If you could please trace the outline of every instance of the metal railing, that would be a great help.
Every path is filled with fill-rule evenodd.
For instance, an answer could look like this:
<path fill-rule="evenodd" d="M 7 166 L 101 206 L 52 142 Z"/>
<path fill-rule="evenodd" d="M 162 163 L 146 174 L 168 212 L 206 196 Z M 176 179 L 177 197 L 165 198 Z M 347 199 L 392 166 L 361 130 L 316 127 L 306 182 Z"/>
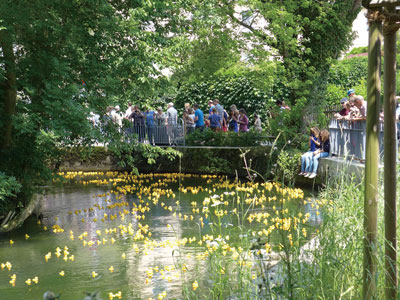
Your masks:
<path fill-rule="evenodd" d="M 331 153 L 333 155 L 357 159 L 361 160 L 365 160 L 366 144 L 366 121 L 357 121 L 339 120 L 331 119 L 329 126 L 330 137 Z M 380 156 L 382 159 L 383 155 L 383 123 L 380 123 L 379 134 Z"/>
<path fill-rule="evenodd" d="M 182 120 L 178 120 L 178 123 L 154 124 L 153 126 L 149 126 L 146 124 L 134 124 L 130 127 L 125 129 L 126 137 L 127 135 L 128 140 L 136 140 L 140 143 L 148 143 L 148 144 L 161 146 L 166 145 L 185 145 L 185 128 L 184 124 Z"/>
<path fill-rule="evenodd" d="M 334 105 L 327 105 L 324 110 L 324 112 L 325 116 L 329 119 L 333 119 L 334 115 L 342 109 L 342 106 L 340 104 L 336 104 Z"/>

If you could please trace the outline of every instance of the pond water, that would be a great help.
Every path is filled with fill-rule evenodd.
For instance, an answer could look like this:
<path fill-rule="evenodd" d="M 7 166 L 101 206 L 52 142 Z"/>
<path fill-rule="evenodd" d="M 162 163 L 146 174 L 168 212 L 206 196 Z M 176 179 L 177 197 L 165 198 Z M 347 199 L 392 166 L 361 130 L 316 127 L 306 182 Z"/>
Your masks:
<path fill-rule="evenodd" d="M 0 237 L 0 288 L 1 299 L 43 299 L 44 292 L 49 290 L 61 294 L 61 299 L 83 299 L 86 292 L 99 291 L 102 299 L 185 299 L 181 290 L 195 292 L 197 283 L 202 287 L 211 286 L 208 259 L 213 248 L 224 247 L 245 239 L 246 243 L 262 236 L 261 231 L 270 228 L 275 220 L 266 215 L 278 210 L 273 203 L 267 205 L 269 195 L 264 193 L 270 186 L 233 183 L 223 177 L 168 174 L 151 174 L 139 176 L 131 176 L 127 174 L 75 173 L 62 176 L 75 180 L 74 184 L 54 184 L 41 199 L 39 209 L 43 217 L 40 223 L 32 218 L 20 229 Z M 308 202 L 304 207 L 300 190 L 295 190 L 290 197 L 297 200 L 292 206 L 305 214 L 310 210 L 305 223 L 319 223 L 320 219 Z M 263 239 L 273 246 L 275 237 L 271 234 Z M 253 199 L 246 204 L 239 202 L 240 195 L 245 199 Z M 199 288 L 198 295 L 206 297 L 207 292 Z M 238 253 L 234 246 L 229 246 L 228 252 Z M 258 198 L 253 197 L 258 189 Z M 258 202 L 264 195 L 265 201 Z"/>

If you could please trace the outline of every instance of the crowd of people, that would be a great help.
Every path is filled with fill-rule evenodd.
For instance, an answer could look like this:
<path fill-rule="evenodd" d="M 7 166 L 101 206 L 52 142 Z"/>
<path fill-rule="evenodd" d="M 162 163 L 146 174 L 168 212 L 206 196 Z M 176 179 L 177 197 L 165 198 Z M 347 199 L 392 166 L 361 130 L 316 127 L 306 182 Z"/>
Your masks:
<path fill-rule="evenodd" d="M 94 125 L 104 131 L 108 124 L 113 123 L 120 131 L 124 130 L 127 135 L 136 134 L 138 135 L 139 142 L 144 142 L 147 135 L 147 141 L 151 144 L 172 144 L 176 137 L 178 124 L 178 112 L 175 108 L 172 102 L 168 103 L 165 113 L 162 107 L 158 107 L 155 111 L 148 106 L 145 106 L 144 110 L 140 110 L 139 105 L 133 105 L 130 101 L 126 110 L 123 114 L 119 105 L 107 107 L 105 115 L 101 118 L 98 114 L 90 113 L 89 119 Z M 196 130 L 202 131 L 207 129 L 217 131 L 247 132 L 249 129 L 249 119 L 244 108 L 237 109 L 236 105 L 231 105 L 228 113 L 220 103 L 218 99 L 208 101 L 208 110 L 204 113 L 196 102 L 193 107 L 188 103 L 185 104 L 182 117 L 185 134 L 190 134 Z M 262 123 L 260 117 L 254 113 L 254 121 L 253 128 L 258 132 L 262 132 Z"/>
<path fill-rule="evenodd" d="M 367 113 L 367 104 L 363 97 L 359 95 L 355 95 L 355 89 L 350 89 L 347 93 L 348 98 L 342 98 L 340 102 L 342 108 L 339 112 L 334 115 L 335 118 L 339 120 L 350 120 L 354 121 L 361 120 L 365 120 Z"/>
<path fill-rule="evenodd" d="M 246 112 L 243 108 L 237 109 L 236 105 L 231 105 L 228 113 L 220 103 L 218 99 L 208 101 L 208 111 L 204 113 L 196 102 L 192 108 L 189 103 L 185 103 L 185 109 L 183 115 L 183 119 L 186 129 L 186 133 L 189 134 L 196 130 L 202 131 L 208 128 L 214 131 L 220 131 L 247 132 L 249 129 L 249 119 L 247 116 Z M 261 120 L 257 114 L 254 114 L 254 129 L 260 133 L 262 130 L 262 125 Z"/>

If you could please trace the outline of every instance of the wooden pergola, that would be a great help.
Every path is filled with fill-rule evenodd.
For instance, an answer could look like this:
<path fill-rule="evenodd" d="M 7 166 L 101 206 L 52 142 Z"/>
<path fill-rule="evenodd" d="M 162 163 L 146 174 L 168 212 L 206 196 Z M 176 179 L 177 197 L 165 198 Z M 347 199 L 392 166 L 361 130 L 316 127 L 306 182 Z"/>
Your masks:
<path fill-rule="evenodd" d="M 396 33 L 400 26 L 400 1 L 392 0 L 363 0 L 362 4 L 368 11 L 366 16 L 369 24 L 368 69 L 367 112 L 367 135 L 365 176 L 364 223 L 365 234 L 364 245 L 363 299 L 377 299 L 377 234 L 379 158 L 379 144 L 378 137 L 381 85 L 381 53 L 382 35 L 384 39 L 384 193 L 385 243 L 385 293 L 386 299 L 397 299 L 398 289 L 397 269 L 396 210 L 396 183 L 397 179 L 396 168 L 396 156 L 397 146 L 395 110 L 396 106 Z"/>

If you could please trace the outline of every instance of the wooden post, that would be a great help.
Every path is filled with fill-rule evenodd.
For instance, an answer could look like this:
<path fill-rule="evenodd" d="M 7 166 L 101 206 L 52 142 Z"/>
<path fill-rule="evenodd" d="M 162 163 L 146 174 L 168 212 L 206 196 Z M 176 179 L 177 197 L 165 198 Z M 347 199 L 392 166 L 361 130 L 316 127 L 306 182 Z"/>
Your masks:
<path fill-rule="evenodd" d="M 368 10 L 369 28 L 368 67 L 367 115 L 366 134 L 365 190 L 364 201 L 364 227 L 365 231 L 364 246 L 363 296 L 363 299 L 376 299 L 377 275 L 377 253 L 376 249 L 377 237 L 377 214 L 379 163 L 379 118 L 380 90 L 381 82 L 380 78 L 381 70 L 381 58 L 382 26 L 381 21 L 376 17 L 380 10 Z"/>
<path fill-rule="evenodd" d="M 385 273 L 386 279 L 385 292 L 386 300 L 390 299 L 395 300 L 397 292 L 397 270 L 396 237 L 396 153 L 397 149 L 396 132 L 395 108 L 396 84 L 396 34 L 397 28 L 390 22 L 385 21 L 384 26 L 384 195 L 385 205 L 384 209 L 385 227 Z M 395 8 L 393 7 L 384 9 L 389 13 L 395 13 Z"/>

